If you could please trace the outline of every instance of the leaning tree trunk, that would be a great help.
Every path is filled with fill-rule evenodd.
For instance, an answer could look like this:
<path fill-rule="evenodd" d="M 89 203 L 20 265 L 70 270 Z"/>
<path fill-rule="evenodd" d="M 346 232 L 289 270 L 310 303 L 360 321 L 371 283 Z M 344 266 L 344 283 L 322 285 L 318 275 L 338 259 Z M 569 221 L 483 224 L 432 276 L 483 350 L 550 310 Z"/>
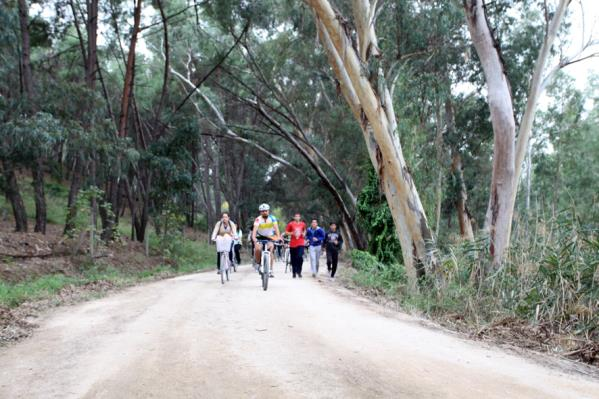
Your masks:
<path fill-rule="evenodd" d="M 42 159 L 38 158 L 32 168 L 32 176 L 33 178 L 32 185 L 34 189 L 34 196 L 36 212 L 36 221 L 34 231 L 44 234 L 46 233 L 46 226 L 47 212 L 44 188 L 44 165 Z"/>
<path fill-rule="evenodd" d="M 411 286 L 415 287 L 417 278 L 425 275 L 427 271 L 432 272 L 436 270 L 436 260 L 434 256 L 434 243 L 424 210 L 410 172 L 405 162 L 397 132 L 397 125 L 390 93 L 385 85 L 382 71 L 378 71 L 378 84 L 375 88 L 363 73 L 368 55 L 378 52 L 373 26 L 374 22 L 371 17 L 365 28 L 358 32 L 359 46 L 363 51 L 360 58 L 352 46 L 352 39 L 340 23 L 340 19 L 335 13 L 327 0 L 305 0 L 315 12 L 320 39 L 326 51 L 331 65 L 339 82 L 343 94 L 355 117 L 359 121 L 367 146 L 371 161 L 378 173 L 394 220 Z M 367 6 L 369 2 L 361 1 L 353 5 L 356 16 L 375 15 Z"/>
<path fill-rule="evenodd" d="M 16 176 L 12 162 L 5 159 L 2 160 L 3 171 L 5 182 L 5 195 L 7 199 L 11 204 L 15 223 L 15 231 L 20 232 L 27 232 L 28 228 L 27 215 L 23 200 L 21 196 Z"/>
<path fill-rule="evenodd" d="M 489 203 L 485 224 L 488 228 L 490 245 L 489 249 L 494 269 L 498 269 L 502 263 L 509 245 L 513 208 L 511 204 L 514 187 L 515 143 L 515 123 L 510 86 L 501 57 L 498 44 L 493 37 L 486 18 L 483 0 L 464 0 L 464 5 L 468 26 L 473 43 L 479 57 L 487 83 L 488 99 L 494 136 L 494 144 L 493 167 Z"/>

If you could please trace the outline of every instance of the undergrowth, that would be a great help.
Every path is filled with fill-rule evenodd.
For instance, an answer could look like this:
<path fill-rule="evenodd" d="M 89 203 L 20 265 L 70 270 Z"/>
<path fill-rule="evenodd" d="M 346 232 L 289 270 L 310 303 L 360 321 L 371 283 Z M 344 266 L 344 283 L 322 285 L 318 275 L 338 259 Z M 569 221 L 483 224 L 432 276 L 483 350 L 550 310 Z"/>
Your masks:
<path fill-rule="evenodd" d="M 534 221 L 526 225 L 532 226 L 529 231 L 516 229 L 512 247 L 507 260 L 502 268 L 496 271 L 489 271 L 483 240 L 473 243 L 467 242 L 446 247 L 439 253 L 441 282 L 435 286 L 425 281 L 417 291 L 409 290 L 404 266 L 397 263 L 384 264 L 367 252 L 353 251 L 351 255 L 352 264 L 356 271 L 351 278 L 357 285 L 395 299 L 404 309 L 420 311 L 432 317 L 445 316 L 455 316 L 477 326 L 488 325 L 503 319 L 514 318 L 533 325 L 545 325 L 554 333 L 573 335 L 583 340 L 599 342 L 599 235 L 596 227 L 583 224 L 572 212 L 563 212 L 546 222 Z M 481 270 L 487 270 L 484 278 L 479 278 Z"/>
<path fill-rule="evenodd" d="M 100 282 L 106 282 L 115 287 L 122 287 L 146 280 L 200 271 L 209 268 L 215 264 L 214 248 L 202 241 L 191 240 L 180 235 L 175 235 L 165 241 L 154 238 L 151 242 L 151 251 L 163 256 L 164 264 L 151 268 L 139 271 L 129 271 L 117 268 L 110 264 L 103 261 L 94 262 L 90 260 L 80 265 L 80 272 L 75 276 L 66 276 L 62 274 L 45 275 L 37 278 L 17 283 L 10 283 L 0 280 L 0 306 L 15 307 L 27 301 L 49 298 L 58 294 L 68 286 L 83 286 Z"/>

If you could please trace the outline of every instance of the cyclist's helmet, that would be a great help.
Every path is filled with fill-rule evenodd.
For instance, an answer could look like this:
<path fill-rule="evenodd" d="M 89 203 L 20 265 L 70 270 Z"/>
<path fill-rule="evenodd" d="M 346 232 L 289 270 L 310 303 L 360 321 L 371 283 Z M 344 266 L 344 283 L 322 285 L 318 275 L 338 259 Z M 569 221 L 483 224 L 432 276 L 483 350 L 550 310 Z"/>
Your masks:
<path fill-rule="evenodd" d="M 259 211 L 266 211 L 270 210 L 270 206 L 268 204 L 264 203 L 259 206 Z"/>

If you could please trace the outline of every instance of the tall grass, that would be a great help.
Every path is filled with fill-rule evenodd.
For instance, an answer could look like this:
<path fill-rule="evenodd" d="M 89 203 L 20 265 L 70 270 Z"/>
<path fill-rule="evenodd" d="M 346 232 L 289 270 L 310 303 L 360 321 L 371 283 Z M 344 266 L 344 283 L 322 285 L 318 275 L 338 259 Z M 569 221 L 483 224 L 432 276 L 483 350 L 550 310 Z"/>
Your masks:
<path fill-rule="evenodd" d="M 423 287 L 417 292 L 408 291 L 404 267 L 398 264 L 384 265 L 367 253 L 356 251 L 352 252 L 352 264 L 357 271 L 352 278 L 359 285 L 394 298 L 407 309 L 416 309 L 432 316 L 445 315 L 458 315 L 469 322 L 481 325 L 507 318 L 517 318 L 533 324 L 544 324 L 556 332 L 571 334 L 599 342 L 599 236 L 596 226 L 586 225 L 570 210 L 559 214 L 546 221 L 535 220 L 516 229 L 512 247 L 503 268 L 480 279 L 478 271 L 488 267 L 483 240 L 473 243 L 462 243 L 446 247 L 439 255 L 443 283 L 433 289 Z M 524 226 L 533 226 L 526 231 Z"/>

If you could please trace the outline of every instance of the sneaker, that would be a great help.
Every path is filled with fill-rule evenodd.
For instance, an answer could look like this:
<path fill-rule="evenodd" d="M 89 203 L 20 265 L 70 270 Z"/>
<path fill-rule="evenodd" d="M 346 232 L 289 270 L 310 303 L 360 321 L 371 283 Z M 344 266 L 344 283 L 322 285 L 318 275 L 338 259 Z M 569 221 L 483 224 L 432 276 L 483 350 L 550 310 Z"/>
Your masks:
<path fill-rule="evenodd" d="M 300 273 L 299 278 L 303 278 L 303 277 Z"/>
<path fill-rule="evenodd" d="M 315 278 L 316 277 L 316 273 L 312 273 L 312 277 Z"/>
<path fill-rule="evenodd" d="M 275 277 L 273 273 L 270 273 L 269 276 L 270 278 L 274 278 Z"/>
<path fill-rule="evenodd" d="M 296 277 L 296 275 L 293 275 L 292 278 L 295 279 Z"/>
<path fill-rule="evenodd" d="M 217 270 L 217 274 L 221 274 L 221 271 L 219 270 Z"/>

